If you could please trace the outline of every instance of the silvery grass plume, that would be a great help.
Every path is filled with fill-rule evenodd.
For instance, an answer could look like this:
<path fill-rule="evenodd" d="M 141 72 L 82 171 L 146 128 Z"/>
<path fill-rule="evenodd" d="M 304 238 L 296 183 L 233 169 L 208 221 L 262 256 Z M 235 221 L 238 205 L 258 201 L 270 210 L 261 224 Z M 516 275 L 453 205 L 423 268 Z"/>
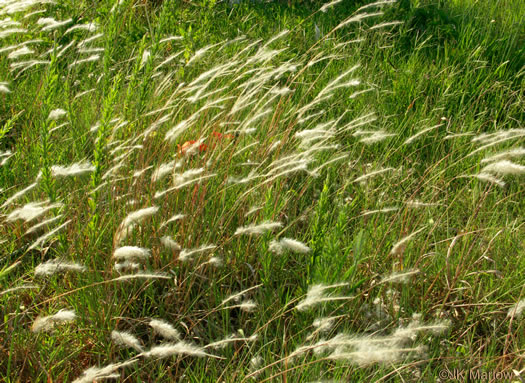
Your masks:
<path fill-rule="evenodd" d="M 348 296 L 337 296 L 325 295 L 326 290 L 346 286 L 349 284 L 347 283 L 338 283 L 340 284 L 326 285 L 318 284 L 310 287 L 308 291 L 305 299 L 298 303 L 296 309 L 300 311 L 304 311 L 315 305 L 325 302 L 341 300 L 348 300 L 354 297 Z"/>
<path fill-rule="evenodd" d="M 386 22 L 374 25 L 367 30 L 374 30 L 387 27 L 400 25 L 404 23 L 403 21 L 392 21 L 390 22 Z"/>
<path fill-rule="evenodd" d="M 279 228 L 283 226 L 281 222 L 274 222 L 266 221 L 260 224 L 254 224 L 242 227 L 237 228 L 234 235 L 260 235 L 264 234 L 269 231 L 272 231 Z"/>
<path fill-rule="evenodd" d="M 162 237 L 160 241 L 161 241 L 162 245 L 168 249 L 175 251 L 177 251 L 181 250 L 181 246 L 175 241 L 168 236 L 163 236 L 165 237 Z"/>
<path fill-rule="evenodd" d="M 0 82 L 0 93 L 9 93 L 11 92 L 9 88 L 8 87 L 8 83 L 4 82 Z"/>
<path fill-rule="evenodd" d="M 183 341 L 175 343 L 170 343 L 152 347 L 150 350 L 139 355 L 149 358 L 165 358 L 173 356 L 184 355 L 194 356 L 199 357 L 210 357 L 223 359 L 219 357 L 211 354 L 206 353 L 203 348 L 194 345 Z"/>
<path fill-rule="evenodd" d="M 481 171 L 481 173 L 492 173 L 504 175 L 517 175 L 525 173 L 525 166 L 520 165 L 512 162 L 508 160 L 499 160 L 501 161 L 494 162 L 484 167 Z"/>
<path fill-rule="evenodd" d="M 97 382 L 103 379 L 116 379 L 120 378 L 120 374 L 116 373 L 120 368 L 134 364 L 138 362 L 138 359 L 132 359 L 122 363 L 112 364 L 102 367 L 91 367 L 87 369 L 83 372 L 82 376 L 73 381 L 73 383 L 90 383 Z"/>
<path fill-rule="evenodd" d="M 248 292 L 258 288 L 262 286 L 262 284 L 258 284 L 260 285 L 253 286 L 240 292 L 236 293 L 233 294 L 228 297 L 222 301 L 219 307 L 224 305 L 229 302 L 234 301 L 238 302 L 239 301 L 240 301 L 243 296 Z"/>
<path fill-rule="evenodd" d="M 50 31 L 67 25 L 73 23 L 72 19 L 68 19 L 63 21 L 58 21 L 53 18 L 47 17 L 45 18 L 41 18 L 37 21 L 37 25 L 40 25 L 44 27 L 42 27 L 42 31 Z"/>
<path fill-rule="evenodd" d="M 95 168 L 90 162 L 86 161 L 87 162 L 81 162 L 75 163 L 69 166 L 63 166 L 55 165 L 51 167 L 52 176 L 56 177 L 79 176 L 93 172 Z"/>
<path fill-rule="evenodd" d="M 484 133 L 472 138 L 471 142 L 481 142 L 482 144 L 489 145 L 496 144 L 509 139 L 523 137 L 525 134 L 525 129 L 511 129 L 505 130 L 497 131 L 493 133 Z"/>
<path fill-rule="evenodd" d="M 151 178 L 152 182 L 156 182 L 160 180 L 166 176 L 167 175 L 173 172 L 178 163 L 175 161 L 170 161 L 172 162 L 162 164 L 154 171 Z"/>
<path fill-rule="evenodd" d="M 507 317 L 512 318 L 519 318 L 522 316 L 523 312 L 525 309 L 525 299 L 523 299 L 510 308 L 508 311 Z"/>
<path fill-rule="evenodd" d="M 488 173 L 479 173 L 471 176 L 474 177 L 480 180 L 498 185 L 499 187 L 503 187 L 507 184 L 505 182 Z"/>
<path fill-rule="evenodd" d="M 411 277 L 420 273 L 420 270 L 416 269 L 412 269 L 414 270 L 408 270 L 404 272 L 394 272 L 382 278 L 380 283 L 405 283 L 409 282 L 410 278 Z"/>
<path fill-rule="evenodd" d="M 75 66 L 85 63 L 94 62 L 99 60 L 101 56 L 97 54 L 95 54 L 86 58 L 73 61 L 71 64 L 69 64 L 68 68 L 72 68 Z"/>
<path fill-rule="evenodd" d="M 375 210 L 369 210 L 365 211 L 360 215 L 361 217 L 370 215 L 375 214 L 382 213 L 386 213 L 393 212 L 399 210 L 399 208 L 397 207 L 388 207 L 384 208 Z"/>
<path fill-rule="evenodd" d="M 335 360 L 347 360 L 361 366 L 365 366 L 377 363 L 393 363 L 401 361 L 411 354 L 419 355 L 423 354 L 425 348 L 421 346 L 413 347 L 406 346 L 408 343 L 414 341 L 419 333 L 425 332 L 429 332 L 435 335 L 441 334 L 449 328 L 450 322 L 446 321 L 434 323 L 426 325 L 420 323 L 418 319 L 414 319 L 407 327 L 401 327 L 395 330 L 391 335 L 383 336 L 370 335 L 362 336 L 357 336 L 345 334 L 338 334 L 333 338 L 326 340 L 323 339 L 311 345 L 300 346 L 288 358 L 294 358 L 309 351 L 313 351 L 317 354 L 325 352 L 332 352 L 327 358 Z"/>
<path fill-rule="evenodd" d="M 480 163 L 495 162 L 502 160 L 508 160 L 514 158 L 519 158 L 525 156 L 525 148 L 521 147 L 513 149 L 497 153 L 489 157 L 484 158 Z"/>
<path fill-rule="evenodd" d="M 480 141 L 480 142 L 485 144 L 469 153 L 465 158 L 471 157 L 479 152 L 491 147 L 513 139 L 525 137 L 525 129 L 509 129 L 511 130 L 497 132 L 492 134 L 483 134 L 472 139 L 472 142 Z"/>
<path fill-rule="evenodd" d="M 390 253 L 394 255 L 403 253 L 405 249 L 408 242 L 412 239 L 419 233 L 427 227 L 422 227 L 422 228 L 406 236 L 393 245 L 392 249 Z"/>
<path fill-rule="evenodd" d="M 70 220 L 67 221 L 61 225 L 55 228 L 49 232 L 41 236 L 35 240 L 35 242 L 26 250 L 29 251 L 38 248 L 43 244 L 50 238 L 55 235 L 55 234 L 66 226 L 72 221 Z"/>
<path fill-rule="evenodd" d="M 7 216 L 6 221 L 10 222 L 18 220 L 22 220 L 26 222 L 29 222 L 43 215 L 52 209 L 60 208 L 64 205 L 61 203 L 57 203 L 49 204 L 48 200 L 40 202 L 32 202 L 27 204 L 20 208 L 14 210 Z"/>
<path fill-rule="evenodd" d="M 286 250 L 296 253 L 303 254 L 308 254 L 311 250 L 310 248 L 301 242 L 293 239 L 283 238 L 279 240 L 273 240 L 270 242 L 269 249 L 272 253 L 281 254 Z"/>
<path fill-rule="evenodd" d="M 180 340 L 180 333 L 170 324 L 164 321 L 157 319 L 153 319 L 148 323 L 150 327 L 152 327 L 155 332 L 164 338 L 172 340 Z"/>
<path fill-rule="evenodd" d="M 312 325 L 312 326 L 317 329 L 309 335 L 306 339 L 308 341 L 310 340 L 320 333 L 326 332 L 328 331 L 333 327 L 335 320 L 340 318 L 343 316 L 337 316 L 335 317 L 329 317 L 319 318 L 315 319 Z"/>
<path fill-rule="evenodd" d="M 391 137 L 395 136 L 395 134 L 386 132 L 385 130 L 369 131 L 358 130 L 352 134 L 354 135 L 352 136 L 366 136 L 358 141 L 360 142 L 367 145 L 372 144 L 383 141 L 384 140 Z"/>
<path fill-rule="evenodd" d="M 190 249 L 184 249 L 180 252 L 179 257 L 178 259 L 183 262 L 186 261 L 191 260 L 192 257 L 196 254 L 211 250 L 213 250 L 218 247 L 214 245 L 203 245 L 198 248 Z"/>
<path fill-rule="evenodd" d="M 238 334 L 233 334 L 222 340 L 211 343 L 205 346 L 204 345 L 204 349 L 208 348 L 219 349 L 223 349 L 228 345 L 235 342 L 253 342 L 257 340 L 258 336 L 255 334 L 249 337 L 244 337 L 241 332 L 241 334 L 237 335 Z"/>
<path fill-rule="evenodd" d="M 140 273 L 122 275 L 122 276 L 113 279 L 110 281 L 123 281 L 137 279 L 164 279 L 168 280 L 173 278 L 164 273 L 156 273 L 138 272 Z"/>
<path fill-rule="evenodd" d="M 24 46 L 13 51 L 9 53 L 8 58 L 9 59 L 14 60 L 12 59 L 17 59 L 22 56 L 27 55 L 29 55 L 35 53 L 35 51 L 31 49 L 24 45 Z"/>
<path fill-rule="evenodd" d="M 38 289 L 39 287 L 39 286 L 31 284 L 25 284 L 16 287 L 1 291 L 0 292 L 0 296 L 6 294 L 17 291 L 27 289 Z"/>
<path fill-rule="evenodd" d="M 173 176 L 173 185 L 176 186 L 183 184 L 189 180 L 195 179 L 199 176 L 204 172 L 204 168 L 198 168 L 196 169 L 190 169 L 182 173 L 174 173 Z"/>
<path fill-rule="evenodd" d="M 335 0 L 333 1 L 332 1 L 323 5 L 319 10 L 320 11 L 324 13 L 330 8 L 342 2 L 342 0 Z"/>
<path fill-rule="evenodd" d="M 133 262 L 126 260 L 124 261 L 115 263 L 114 268 L 116 271 L 120 273 L 128 271 L 135 271 L 139 269 L 140 265 L 139 263 Z"/>
<path fill-rule="evenodd" d="M 9 29 L 0 30 L 0 39 L 2 39 L 17 33 L 24 33 L 28 31 L 26 29 L 18 28 L 11 28 Z"/>
<path fill-rule="evenodd" d="M 52 330 L 57 324 L 65 323 L 74 321 L 76 318 L 76 313 L 72 310 L 62 310 L 53 315 L 42 317 L 40 316 L 36 318 L 32 326 L 32 331 L 38 333 L 36 332 L 48 331 Z"/>
<path fill-rule="evenodd" d="M 397 170 L 394 168 L 390 167 L 388 168 L 380 169 L 363 175 L 357 178 L 353 181 L 354 183 L 361 182 L 367 180 L 367 179 L 387 172 Z"/>
<path fill-rule="evenodd" d="M 67 113 L 65 110 L 61 109 L 55 109 L 50 112 L 48 116 L 48 120 L 55 120 L 55 121 L 67 115 Z"/>
<path fill-rule="evenodd" d="M 155 193 L 154 198 L 157 199 L 161 198 L 167 194 L 167 193 L 181 189 L 184 187 L 194 184 L 207 179 L 215 177 L 218 174 L 209 174 L 204 176 L 193 178 L 192 178 L 182 183 L 176 185 L 168 189 L 161 191 Z"/>
<path fill-rule="evenodd" d="M 420 138 L 423 135 L 428 132 L 436 129 L 442 126 L 443 126 L 443 124 L 439 124 L 434 126 L 426 128 L 418 132 L 412 136 L 407 139 L 404 143 L 405 145 L 413 142 Z"/>
<path fill-rule="evenodd" d="M 113 257 L 119 260 L 143 260 L 148 259 L 151 253 L 149 249 L 139 247 L 135 246 L 124 246 L 116 249 L 113 254 Z"/>
<path fill-rule="evenodd" d="M 253 312 L 257 307 L 257 303 L 256 303 L 252 300 L 245 300 L 247 301 L 242 301 L 241 303 L 229 306 L 223 307 L 221 307 L 221 310 L 224 310 L 237 308 L 243 310 L 241 311 L 249 312 Z"/>
<path fill-rule="evenodd" d="M 97 31 L 99 27 L 96 23 L 92 22 L 85 24 L 77 24 L 67 29 L 64 34 L 65 35 L 78 30 L 84 31 L 90 33 L 96 32 Z"/>
<path fill-rule="evenodd" d="M 118 244 L 122 242 L 133 229 L 135 226 L 147 218 L 157 213 L 159 209 L 157 206 L 153 206 L 146 208 L 140 209 L 129 214 L 121 223 L 115 235 L 114 239 L 114 243 Z"/>
<path fill-rule="evenodd" d="M 49 276 L 59 272 L 72 271 L 83 272 L 87 269 L 85 267 L 79 264 L 58 259 L 53 259 L 39 265 L 35 269 L 35 276 Z"/>
<path fill-rule="evenodd" d="M 139 352 L 143 352 L 143 348 L 140 343 L 140 342 L 135 336 L 128 332 L 122 332 L 114 330 L 111 334 L 111 338 L 114 343 L 121 346 L 125 347 L 132 348 Z"/>
<path fill-rule="evenodd" d="M 169 224 L 176 221 L 181 220 L 187 216 L 183 214 L 177 214 L 171 217 L 160 225 L 161 228 L 168 225 Z"/>

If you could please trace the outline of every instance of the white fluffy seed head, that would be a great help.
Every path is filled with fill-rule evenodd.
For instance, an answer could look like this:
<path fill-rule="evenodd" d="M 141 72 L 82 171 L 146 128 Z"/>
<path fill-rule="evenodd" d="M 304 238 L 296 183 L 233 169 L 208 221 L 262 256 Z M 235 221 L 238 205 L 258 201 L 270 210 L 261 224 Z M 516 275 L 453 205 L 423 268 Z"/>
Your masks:
<path fill-rule="evenodd" d="M 55 165 L 51 167 L 51 172 L 54 177 L 78 176 L 79 176 L 93 172 L 95 168 L 90 162 L 87 161 L 75 163 L 69 166 L 65 166 Z"/>
<path fill-rule="evenodd" d="M 201 348 L 186 342 L 181 341 L 176 343 L 170 343 L 152 347 L 148 352 L 142 354 L 147 358 L 151 357 L 154 358 L 164 358 L 172 356 L 181 355 L 187 355 L 200 357 L 213 356 L 208 354 Z"/>
<path fill-rule="evenodd" d="M 175 241 L 168 236 L 163 236 L 165 237 L 162 237 L 160 241 L 161 241 L 162 245 L 168 249 L 175 251 L 177 251 L 181 250 L 181 246 Z"/>
<path fill-rule="evenodd" d="M 501 160 L 496 162 L 495 162 L 488 165 L 482 169 L 481 173 L 492 173 L 504 175 L 517 175 L 525 173 L 525 166 L 520 165 L 512 162 L 508 160 Z"/>
<path fill-rule="evenodd" d="M 35 269 L 35 276 L 49 276 L 59 272 L 71 271 L 82 272 L 86 270 L 84 266 L 74 263 L 62 260 L 57 259 L 53 259 L 39 265 Z"/>
<path fill-rule="evenodd" d="M 53 315 L 42 317 L 37 317 L 32 326 L 32 331 L 35 332 L 49 331 L 53 329 L 56 324 L 71 322 L 76 319 L 76 313 L 72 310 L 62 310 Z"/>
<path fill-rule="evenodd" d="M 310 248 L 301 242 L 293 239 L 287 238 L 283 238 L 278 241 L 274 240 L 270 243 L 269 250 L 277 254 L 282 254 L 283 250 L 288 250 L 292 252 L 302 254 L 308 254 L 311 250 Z"/>
<path fill-rule="evenodd" d="M 121 346 L 132 348 L 142 353 L 143 349 L 140 342 L 135 336 L 128 332 L 122 332 L 114 330 L 111 334 L 111 338 L 114 343 Z"/>
<path fill-rule="evenodd" d="M 243 227 L 238 227 L 234 234 L 235 235 L 260 235 L 265 233 L 282 227 L 282 223 L 278 222 L 271 222 L 267 221 L 260 224 L 254 224 Z"/>
<path fill-rule="evenodd" d="M 55 120 L 55 121 L 66 115 L 67 113 L 65 110 L 61 109 L 55 109 L 50 112 L 48 118 L 50 120 Z"/>
<path fill-rule="evenodd" d="M 113 254 L 113 258 L 124 260 L 142 260 L 147 259 L 150 255 L 150 251 L 151 250 L 135 246 L 124 246 L 116 249 Z"/>
<path fill-rule="evenodd" d="M 174 340 L 180 340 L 180 333 L 170 324 L 164 321 L 156 319 L 152 319 L 149 323 L 149 326 L 153 328 L 156 333 L 167 339 Z"/>
<path fill-rule="evenodd" d="M 523 299 L 510 308 L 507 315 L 510 318 L 520 318 L 522 315 L 525 309 L 525 299 Z"/>

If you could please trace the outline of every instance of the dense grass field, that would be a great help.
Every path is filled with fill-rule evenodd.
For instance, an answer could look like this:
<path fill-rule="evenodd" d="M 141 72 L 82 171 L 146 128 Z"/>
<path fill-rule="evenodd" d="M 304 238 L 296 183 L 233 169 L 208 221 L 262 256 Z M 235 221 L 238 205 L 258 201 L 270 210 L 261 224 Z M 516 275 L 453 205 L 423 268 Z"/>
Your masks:
<path fill-rule="evenodd" d="M 286 2 L 143 0 L 0 0 L 0 382 L 280 382 L 368 382 L 525 381 L 525 148 L 524 144 L 525 6 L 521 0 L 383 1 Z"/>

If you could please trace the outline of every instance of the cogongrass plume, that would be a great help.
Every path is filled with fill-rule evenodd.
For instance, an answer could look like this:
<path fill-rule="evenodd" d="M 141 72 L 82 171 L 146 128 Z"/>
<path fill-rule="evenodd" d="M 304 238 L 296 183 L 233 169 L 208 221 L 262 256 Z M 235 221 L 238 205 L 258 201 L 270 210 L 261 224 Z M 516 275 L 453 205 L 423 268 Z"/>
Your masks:
<path fill-rule="evenodd" d="M 45 234 L 36 239 L 34 243 L 26 250 L 29 251 L 38 248 L 50 238 L 55 235 L 55 234 L 66 226 L 72 221 L 70 220 L 69 220 Z"/>
<path fill-rule="evenodd" d="M 173 356 L 184 355 L 194 356 L 199 357 L 207 357 L 220 358 L 214 355 L 206 353 L 203 348 L 194 345 L 183 341 L 180 341 L 176 343 L 172 343 L 164 344 L 152 347 L 149 351 L 142 353 L 141 355 L 147 358 L 165 358 Z"/>
<path fill-rule="evenodd" d="M 172 279 L 172 277 L 164 273 L 158 273 L 138 272 L 140 273 L 122 275 L 122 276 L 113 279 L 110 281 L 123 281 L 137 279 L 163 279 L 167 280 Z"/>
<path fill-rule="evenodd" d="M 334 296 L 325 294 L 326 290 L 346 286 L 349 284 L 347 283 L 341 283 L 337 284 L 327 285 L 317 284 L 310 287 L 305 298 L 297 304 L 296 309 L 300 311 L 304 311 L 313 306 L 324 302 L 353 299 L 353 296 Z"/>
<path fill-rule="evenodd" d="M 361 182 L 362 182 L 368 179 L 369 178 L 382 174 L 387 172 L 397 170 L 394 168 L 390 167 L 388 168 L 380 169 L 363 175 L 357 178 L 353 181 L 354 183 Z"/>
<path fill-rule="evenodd" d="M 121 374 L 116 373 L 120 368 L 134 364 L 138 362 L 138 359 L 133 359 L 121 363 L 111 364 L 107 365 L 103 367 L 91 367 L 87 369 L 83 372 L 82 376 L 73 381 L 73 383 L 90 383 L 97 382 L 103 379 L 113 379 L 120 378 Z"/>
<path fill-rule="evenodd" d="M 248 292 L 258 288 L 262 286 L 262 284 L 258 284 L 260 285 L 253 286 L 240 292 L 232 294 L 230 296 L 223 300 L 219 306 L 221 306 L 227 303 L 232 301 L 236 301 L 236 302 L 240 301 L 243 296 Z"/>
<path fill-rule="evenodd" d="M 95 168 L 90 162 L 86 161 L 87 162 L 81 162 L 75 163 L 69 166 L 63 166 L 55 165 L 51 167 L 51 173 L 53 177 L 79 176 L 93 172 Z"/>
<path fill-rule="evenodd" d="M 57 259 L 53 259 L 40 264 L 36 267 L 34 272 L 36 276 L 49 276 L 59 272 L 72 271 L 83 272 L 87 269 L 85 267 L 79 264 L 63 260 Z"/>
<path fill-rule="evenodd" d="M 519 158 L 525 156 L 525 148 L 521 147 L 517 148 L 501 152 L 495 154 L 485 158 L 480 163 L 495 162 L 503 160 L 508 160 L 512 158 Z"/>
<path fill-rule="evenodd" d="M 133 212 L 128 215 L 121 223 L 115 235 L 114 239 L 114 243 L 118 245 L 129 235 L 135 226 L 147 218 L 157 213 L 159 209 L 156 205 L 151 207 L 145 208 Z"/>
<path fill-rule="evenodd" d="M 37 20 L 37 25 L 39 25 L 43 26 L 41 30 L 44 31 L 50 31 L 67 25 L 72 23 L 72 19 L 62 20 L 64 21 L 58 21 L 53 18 L 49 17 L 44 17 L 46 18 L 41 18 Z"/>
<path fill-rule="evenodd" d="M 175 241 L 168 236 L 163 236 L 165 237 L 162 237 L 160 241 L 161 241 L 162 245 L 168 249 L 175 251 L 179 251 L 181 250 L 181 246 Z"/>
<path fill-rule="evenodd" d="M 174 340 L 180 340 L 181 337 L 179 332 L 170 324 L 162 320 L 157 319 L 153 319 L 148 323 L 150 327 L 152 327 L 155 332 L 156 333 L 167 339 Z"/>
<path fill-rule="evenodd" d="M 115 330 L 111 332 L 111 338 L 114 343 L 121 346 L 132 348 L 139 352 L 143 352 L 143 348 L 139 340 L 135 336 L 128 332 L 123 332 Z"/>
<path fill-rule="evenodd" d="M 260 224 L 254 224 L 242 227 L 237 228 L 234 235 L 261 235 L 266 233 L 266 232 L 274 230 L 283 226 L 281 222 L 274 222 L 266 221 Z"/>
<path fill-rule="evenodd" d="M 203 347 L 205 348 L 222 349 L 226 347 L 228 345 L 235 342 L 252 342 L 256 341 L 258 337 L 257 334 L 255 334 L 249 337 L 244 337 L 241 332 L 241 334 L 233 334 L 229 336 L 222 340 L 211 343 Z"/>
<path fill-rule="evenodd" d="M 122 247 L 116 248 L 112 256 L 118 260 L 144 260 L 150 257 L 151 253 L 149 249 L 143 248 L 136 246 L 124 246 Z"/>
<path fill-rule="evenodd" d="M 381 279 L 381 283 L 405 283 L 409 282 L 410 278 L 411 277 L 420 273 L 420 270 L 416 269 L 412 269 L 414 270 L 409 270 L 402 272 L 394 272 L 386 276 Z"/>
<path fill-rule="evenodd" d="M 129 260 L 125 260 L 122 262 L 116 262 L 114 266 L 115 270 L 120 273 L 124 272 L 135 271 L 139 269 L 140 268 L 140 264 L 135 262 L 127 261 Z"/>
<path fill-rule="evenodd" d="M 512 318 L 518 318 L 518 319 L 522 316 L 523 312 L 525 309 L 525 299 L 523 299 L 510 308 L 508 311 L 507 317 Z"/>
<path fill-rule="evenodd" d="M 296 253 L 305 254 L 310 253 L 311 249 L 303 243 L 299 241 L 293 239 L 287 238 L 283 238 L 279 240 L 273 240 L 270 242 L 269 249 L 272 253 L 281 254 L 286 250 Z"/>
<path fill-rule="evenodd" d="M 6 290 L 0 291 L 0 296 L 6 294 L 17 291 L 27 289 L 38 289 L 39 287 L 39 286 L 31 284 L 24 284 L 19 286 L 11 288 Z"/>
<path fill-rule="evenodd" d="M 525 173 L 525 166 L 520 165 L 512 162 L 508 160 L 501 160 L 492 163 L 486 166 L 481 170 L 481 174 L 491 173 L 505 175 L 519 175 Z"/>
<path fill-rule="evenodd" d="M 55 325 L 74 321 L 76 318 L 76 313 L 72 310 L 66 310 L 62 309 L 53 315 L 41 317 L 41 316 L 37 317 L 33 323 L 32 328 L 32 332 L 44 332 L 52 330 L 55 326 Z"/>
<path fill-rule="evenodd" d="M 419 233 L 425 229 L 427 227 L 422 227 L 422 228 L 406 236 L 393 245 L 392 249 L 390 253 L 391 254 L 393 255 L 402 254 L 405 250 L 407 243 L 412 239 Z"/>
<path fill-rule="evenodd" d="M 503 180 L 499 179 L 492 175 L 488 173 L 478 173 L 471 176 L 480 180 L 498 185 L 500 187 L 504 187 L 506 184 Z"/>
<path fill-rule="evenodd" d="M 67 113 L 65 110 L 61 109 L 55 109 L 51 111 L 50 112 L 48 116 L 48 120 L 55 120 L 55 121 L 67 115 Z"/>
<path fill-rule="evenodd" d="M 203 245 L 198 248 L 190 249 L 184 249 L 180 252 L 178 260 L 185 262 L 184 261 L 192 260 L 190 259 L 196 254 L 212 250 L 213 250 L 218 247 L 214 245 Z"/>
<path fill-rule="evenodd" d="M 26 222 L 29 222 L 43 215 L 52 209 L 59 208 L 64 205 L 60 203 L 49 204 L 48 200 L 40 202 L 32 202 L 27 204 L 20 208 L 14 210 L 6 217 L 6 221 L 11 222 L 18 220 L 22 220 Z"/>
<path fill-rule="evenodd" d="M 175 222 L 182 219 L 186 217 L 186 215 L 182 214 L 177 214 L 171 217 L 160 225 L 161 228 L 169 224 L 170 223 Z"/>
<path fill-rule="evenodd" d="M 17 59 L 22 56 L 27 55 L 29 55 L 35 53 L 35 51 L 31 49 L 24 45 L 24 46 L 13 51 L 8 55 L 8 59 Z"/>

